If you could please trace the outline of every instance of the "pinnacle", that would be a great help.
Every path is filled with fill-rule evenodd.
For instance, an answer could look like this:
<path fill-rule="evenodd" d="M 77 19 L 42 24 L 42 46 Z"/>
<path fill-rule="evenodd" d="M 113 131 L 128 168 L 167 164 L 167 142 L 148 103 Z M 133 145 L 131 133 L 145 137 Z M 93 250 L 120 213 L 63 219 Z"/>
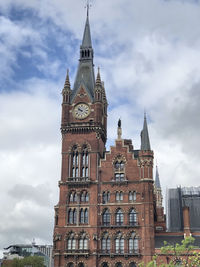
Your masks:
<path fill-rule="evenodd" d="M 98 66 L 98 71 L 96 81 L 96 86 L 102 86 L 100 74 L 100 69 Z"/>
<path fill-rule="evenodd" d="M 70 91 L 70 86 L 69 75 L 69 71 L 67 68 L 67 73 L 65 83 L 64 85 L 64 89 L 69 89 Z"/>

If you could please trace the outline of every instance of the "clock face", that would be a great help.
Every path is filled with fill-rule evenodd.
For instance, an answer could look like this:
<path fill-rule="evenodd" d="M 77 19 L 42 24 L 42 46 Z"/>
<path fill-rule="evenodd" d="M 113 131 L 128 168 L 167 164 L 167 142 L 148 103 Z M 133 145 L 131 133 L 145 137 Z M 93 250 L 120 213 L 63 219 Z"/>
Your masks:
<path fill-rule="evenodd" d="M 90 109 L 88 105 L 84 103 L 79 103 L 81 104 L 77 104 L 74 109 L 73 113 L 75 117 L 75 118 L 82 119 L 86 118 L 90 113 Z"/>

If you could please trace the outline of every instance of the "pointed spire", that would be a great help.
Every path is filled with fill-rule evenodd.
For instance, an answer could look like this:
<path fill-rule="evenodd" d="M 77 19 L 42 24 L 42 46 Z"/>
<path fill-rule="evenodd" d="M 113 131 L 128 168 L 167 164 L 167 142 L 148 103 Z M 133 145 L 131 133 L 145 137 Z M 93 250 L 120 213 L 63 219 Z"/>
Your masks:
<path fill-rule="evenodd" d="M 80 55 L 79 64 L 74 84 L 71 101 L 73 101 L 74 98 L 77 92 L 80 87 L 81 86 L 86 89 L 87 92 L 91 100 L 93 101 L 94 97 L 95 78 L 94 74 L 93 53 L 91 37 L 90 31 L 89 18 L 88 13 L 87 11 L 87 15 L 85 27 L 83 37 L 82 44 L 80 47 Z"/>
<path fill-rule="evenodd" d="M 158 168 L 157 164 L 156 166 L 156 172 L 155 181 L 155 185 L 157 189 L 160 188 L 161 188 L 159 175 Z"/>
<path fill-rule="evenodd" d="M 151 150 L 149 138 L 147 123 L 146 118 L 146 111 L 144 114 L 144 119 L 143 130 L 141 132 L 141 150 Z"/>
<path fill-rule="evenodd" d="M 65 90 L 68 89 L 70 90 L 70 86 L 69 73 L 69 69 L 67 69 L 67 73 L 65 82 L 64 87 Z"/>
<path fill-rule="evenodd" d="M 96 81 L 96 86 L 102 86 L 100 74 L 100 69 L 98 66 L 98 71 Z"/>
<path fill-rule="evenodd" d="M 92 43 L 90 30 L 89 17 L 89 4 L 87 4 L 87 16 L 85 26 L 83 37 L 82 44 L 82 48 L 92 48 Z"/>

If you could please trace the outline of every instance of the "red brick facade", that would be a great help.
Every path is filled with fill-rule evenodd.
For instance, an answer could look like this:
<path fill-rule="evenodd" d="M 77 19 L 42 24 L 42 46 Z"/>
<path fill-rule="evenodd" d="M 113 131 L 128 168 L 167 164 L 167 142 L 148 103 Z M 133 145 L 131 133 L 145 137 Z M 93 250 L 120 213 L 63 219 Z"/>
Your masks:
<path fill-rule="evenodd" d="M 156 207 L 156 194 L 154 194 L 153 171 L 153 153 L 150 149 L 144 150 L 134 150 L 131 140 L 121 139 L 121 122 L 118 126 L 118 136 L 114 145 L 107 152 L 105 147 L 107 127 L 107 103 L 103 84 L 98 73 L 92 97 L 83 82 L 73 96 L 70 86 L 68 74 L 63 91 L 62 118 L 61 128 L 62 136 L 62 174 L 59 182 L 60 192 L 59 201 L 55 208 L 54 249 L 54 267 L 73 267 L 116 266 L 131 267 L 135 266 L 140 262 L 148 262 L 154 253 L 155 227 L 165 227 L 163 220 L 163 207 Z M 89 59 L 91 48 L 86 52 Z M 82 58 L 85 52 L 82 47 Z"/>

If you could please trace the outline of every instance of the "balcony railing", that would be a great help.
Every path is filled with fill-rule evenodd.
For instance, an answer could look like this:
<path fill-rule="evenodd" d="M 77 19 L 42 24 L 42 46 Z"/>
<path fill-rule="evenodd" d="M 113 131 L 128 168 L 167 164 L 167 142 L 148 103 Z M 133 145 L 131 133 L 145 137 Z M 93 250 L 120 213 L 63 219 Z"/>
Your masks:
<path fill-rule="evenodd" d="M 140 254 L 140 253 L 139 249 L 126 249 L 128 250 L 120 249 L 115 249 L 113 250 L 100 250 L 99 253 L 100 255 L 105 256 L 122 256 L 126 257 L 133 256 L 139 256 Z"/>
<path fill-rule="evenodd" d="M 65 254 L 71 254 L 69 255 L 74 254 L 72 255 L 77 254 L 81 255 L 79 254 L 84 255 L 89 254 L 89 250 L 87 249 L 66 249 L 65 252 Z"/>
<path fill-rule="evenodd" d="M 67 180 L 67 184 L 72 185 L 86 185 L 91 183 L 91 181 L 89 177 L 69 177 Z"/>
<path fill-rule="evenodd" d="M 110 222 L 106 222 L 101 224 L 101 228 L 128 228 L 135 227 L 135 228 L 139 227 L 139 226 L 138 222 L 130 222 L 129 224 L 125 224 L 121 222 L 119 224 L 119 222 L 114 224 L 108 223 Z"/>

